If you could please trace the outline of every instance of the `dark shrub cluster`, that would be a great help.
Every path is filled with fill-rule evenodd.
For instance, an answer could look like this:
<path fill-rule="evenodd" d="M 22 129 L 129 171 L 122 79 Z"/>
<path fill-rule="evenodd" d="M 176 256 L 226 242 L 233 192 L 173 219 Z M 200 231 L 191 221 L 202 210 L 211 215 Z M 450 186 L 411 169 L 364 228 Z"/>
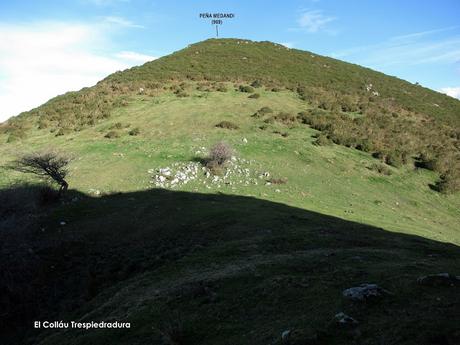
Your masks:
<path fill-rule="evenodd" d="M 254 88 L 250 86 L 244 85 L 240 85 L 238 89 L 239 89 L 240 92 L 248 93 L 252 93 L 254 92 Z"/>
<path fill-rule="evenodd" d="M 130 136 L 136 136 L 140 134 L 140 129 L 137 127 L 132 129 L 128 132 Z"/>
<path fill-rule="evenodd" d="M 106 133 L 104 137 L 110 139 L 115 139 L 120 137 L 120 136 L 119 132 L 115 131 L 114 132 L 113 130 Z"/>
<path fill-rule="evenodd" d="M 460 143 L 456 136 L 456 132 L 450 127 L 434 119 L 424 119 L 420 120 L 414 116 L 407 115 L 394 117 L 391 111 L 372 106 L 366 110 L 363 116 L 353 117 L 343 113 L 317 109 L 301 112 L 297 116 L 298 121 L 322 132 L 317 138 L 316 144 L 321 145 L 326 144 L 330 141 L 337 144 L 358 149 L 372 154 L 372 156 L 391 166 L 398 167 L 409 164 L 413 164 L 419 168 L 425 168 L 438 172 L 440 176 L 437 189 L 443 193 L 454 192 L 458 189 L 460 178 L 458 171 L 460 171 Z"/>
<path fill-rule="evenodd" d="M 257 112 L 252 115 L 252 117 L 262 117 L 266 115 L 267 114 L 273 113 L 273 110 L 269 107 L 265 106 L 265 107 L 260 108 Z"/>

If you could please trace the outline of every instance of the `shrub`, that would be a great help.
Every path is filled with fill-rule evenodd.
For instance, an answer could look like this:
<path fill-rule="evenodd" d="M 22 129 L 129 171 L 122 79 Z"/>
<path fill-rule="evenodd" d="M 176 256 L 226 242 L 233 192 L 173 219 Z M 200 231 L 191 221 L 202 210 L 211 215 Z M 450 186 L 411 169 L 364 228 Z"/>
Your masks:
<path fill-rule="evenodd" d="M 444 194 L 448 194 L 455 193 L 460 191 L 460 171 L 456 171 L 450 170 L 445 173 L 441 174 L 440 179 L 436 184 L 436 189 L 440 192 Z"/>
<path fill-rule="evenodd" d="M 55 135 L 56 137 L 65 135 L 65 133 L 64 129 L 60 128 L 56 133 Z"/>
<path fill-rule="evenodd" d="M 392 174 L 391 170 L 386 166 L 384 164 L 378 163 L 374 163 L 368 167 L 368 169 L 379 173 L 380 174 L 386 175 L 388 176 Z"/>
<path fill-rule="evenodd" d="M 315 145 L 320 146 L 325 146 L 330 145 L 332 144 L 332 140 L 325 134 L 323 133 L 319 133 L 321 134 L 318 134 L 315 141 L 314 142 Z"/>
<path fill-rule="evenodd" d="M 111 130 L 118 129 L 122 129 L 123 127 L 122 123 L 120 122 L 118 122 L 113 124 L 108 128 Z"/>
<path fill-rule="evenodd" d="M 109 131 L 104 137 L 109 139 L 113 139 L 121 137 L 120 136 L 120 134 L 116 131 Z"/>
<path fill-rule="evenodd" d="M 140 129 L 137 127 L 129 131 L 129 135 L 134 136 L 136 136 L 140 134 Z"/>
<path fill-rule="evenodd" d="M 248 86 L 240 85 L 239 87 L 239 91 L 242 92 L 248 93 L 252 93 L 254 92 L 254 88 L 250 86 Z"/>
<path fill-rule="evenodd" d="M 260 80 L 256 80 L 254 81 L 250 84 L 252 88 L 253 87 L 254 88 L 258 88 L 262 86 L 262 84 Z"/>
<path fill-rule="evenodd" d="M 296 116 L 293 115 L 289 113 L 283 112 L 281 112 L 275 116 L 274 117 L 275 120 L 284 124 L 288 124 L 291 123 L 296 122 Z"/>
<path fill-rule="evenodd" d="M 260 98 L 260 94 L 256 93 L 253 94 L 252 94 L 249 96 L 247 97 L 251 99 L 256 99 Z"/>
<path fill-rule="evenodd" d="M 232 156 L 233 152 L 233 150 L 230 145 L 224 142 L 219 142 L 212 147 L 210 151 L 209 162 L 213 162 L 216 163 L 221 166 L 227 162 Z"/>
<path fill-rule="evenodd" d="M 252 115 L 252 117 L 261 117 L 267 114 L 272 113 L 273 113 L 273 110 L 269 107 L 262 107 L 262 108 L 257 111 L 257 112 Z"/>
<path fill-rule="evenodd" d="M 183 90 L 178 90 L 180 91 L 175 92 L 176 96 L 180 98 L 187 97 L 190 95 Z"/>
<path fill-rule="evenodd" d="M 215 127 L 227 129 L 234 130 L 239 129 L 239 126 L 232 122 L 228 121 L 222 121 L 215 125 Z"/>

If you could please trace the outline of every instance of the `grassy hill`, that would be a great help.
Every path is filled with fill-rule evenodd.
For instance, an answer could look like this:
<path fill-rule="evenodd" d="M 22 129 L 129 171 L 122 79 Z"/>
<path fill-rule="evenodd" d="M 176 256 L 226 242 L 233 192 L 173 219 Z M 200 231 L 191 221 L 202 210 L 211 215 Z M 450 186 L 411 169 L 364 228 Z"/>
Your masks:
<path fill-rule="evenodd" d="M 23 153 L 55 147 L 76 157 L 70 166 L 70 193 L 59 203 L 43 204 L 34 177 L 3 169 L 0 178 L 0 213 L 2 270 L 0 278 L 2 332 L 8 344 L 282 344 L 281 333 L 291 330 L 289 344 L 455 344 L 460 338 L 457 316 L 460 305 L 457 283 L 418 284 L 419 276 L 445 272 L 460 275 L 460 196 L 456 189 L 459 142 L 458 129 L 460 102 L 439 93 L 354 65 L 269 43 L 240 40 L 207 40 L 140 67 L 113 74 L 94 87 L 61 96 L 4 124 L 0 136 L 0 165 L 5 165 Z M 32 320 L 130 321 L 130 330 L 32 330 Z M 236 152 L 222 173 L 214 176 L 203 164 L 211 147 L 224 139 Z M 366 302 L 351 301 L 342 295 L 343 290 L 364 283 L 376 283 L 390 293 Z M 359 324 L 342 326 L 334 317 L 340 311 L 356 319 Z"/>

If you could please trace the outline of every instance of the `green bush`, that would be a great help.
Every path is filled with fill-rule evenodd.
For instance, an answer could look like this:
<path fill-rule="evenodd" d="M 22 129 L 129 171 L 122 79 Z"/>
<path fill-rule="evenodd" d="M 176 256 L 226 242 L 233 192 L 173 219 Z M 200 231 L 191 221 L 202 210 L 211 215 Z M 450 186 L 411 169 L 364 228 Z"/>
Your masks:
<path fill-rule="evenodd" d="M 261 117 L 267 114 L 273 113 L 273 110 L 269 107 L 265 107 L 267 106 L 260 108 L 257 112 L 252 115 L 252 117 Z"/>
<path fill-rule="evenodd" d="M 386 166 L 384 164 L 378 163 L 374 163 L 367 168 L 380 174 L 386 175 L 388 176 L 392 174 L 391 170 Z"/>
<path fill-rule="evenodd" d="M 103 137 L 110 139 L 112 139 L 119 138 L 120 136 L 119 132 L 115 131 L 110 131 Z"/>
<path fill-rule="evenodd" d="M 248 93 L 252 93 L 254 92 L 254 88 L 250 86 L 248 86 L 240 85 L 239 87 L 239 91 L 242 92 Z"/>
<path fill-rule="evenodd" d="M 289 124 L 293 123 L 297 121 L 297 117 L 295 115 L 285 112 L 281 112 L 279 113 L 273 117 L 275 121 L 281 122 L 281 123 L 285 124 Z"/>

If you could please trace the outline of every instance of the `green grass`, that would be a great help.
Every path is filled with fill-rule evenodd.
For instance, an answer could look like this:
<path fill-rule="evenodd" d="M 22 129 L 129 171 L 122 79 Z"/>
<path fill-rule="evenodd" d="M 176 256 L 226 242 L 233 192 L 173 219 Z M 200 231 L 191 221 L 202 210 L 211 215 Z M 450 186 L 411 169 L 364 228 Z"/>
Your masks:
<path fill-rule="evenodd" d="M 163 344 L 159 332 L 166 315 L 179 313 L 187 330 L 187 344 L 266 344 L 279 341 L 281 332 L 294 328 L 304 335 L 301 344 L 316 336 L 316 344 L 349 344 L 354 341 L 369 343 L 428 344 L 434 336 L 455 339 L 458 293 L 451 287 L 436 289 L 420 287 L 415 281 L 419 275 L 443 272 L 459 273 L 460 215 L 460 195 L 445 196 L 428 188 L 438 178 L 435 173 L 421 169 L 388 167 L 393 174 L 386 176 L 368 168 L 378 161 L 366 153 L 339 145 L 314 146 L 316 131 L 298 122 L 288 125 L 277 122 L 265 124 L 264 119 L 280 112 L 297 113 L 310 108 L 293 92 L 256 90 L 262 97 L 248 100 L 247 94 L 236 91 L 229 85 L 227 92 L 189 91 L 190 96 L 178 98 L 170 90 L 153 96 L 139 95 L 130 97 L 126 106 L 114 108 L 109 120 L 57 138 L 51 133 L 31 128 L 28 139 L 14 143 L 0 145 L 0 164 L 5 164 L 18 154 L 52 146 L 76 156 L 70 167 L 70 194 L 65 203 L 40 209 L 31 215 L 31 223 L 23 239 L 40 258 L 37 262 L 25 247 L 17 247 L 13 252 L 34 264 L 33 286 L 39 286 L 29 298 L 42 301 L 43 306 L 31 316 L 35 319 L 129 321 L 134 325 L 130 331 L 34 331 L 19 323 L 7 333 L 12 343 L 25 333 L 33 344 Z M 231 175 L 229 184 L 211 184 L 200 169 L 198 179 L 170 191 L 155 189 L 149 170 L 198 161 L 213 144 L 222 139 L 236 149 L 239 169 L 250 169 L 250 178 L 240 174 Z M 394 294 L 374 303 L 360 305 L 343 300 L 341 290 L 365 282 L 376 282 Z M 340 329 L 331 320 L 341 310 L 360 320 L 360 335 Z M 34 179 L 9 171 L 1 171 L 0 186 L 10 188 L 13 181 Z M 266 179 L 257 176 L 268 171 L 271 178 L 287 179 L 287 184 L 265 185 Z M 110 127 L 120 121 L 119 138 L 104 138 Z M 240 127 L 236 131 L 214 127 L 220 121 L 231 121 Z M 259 118 L 250 116 L 265 105 L 275 112 Z M 140 134 L 132 137 L 128 131 L 140 127 Z M 274 131 L 289 133 L 287 139 Z"/>
<path fill-rule="evenodd" d="M 175 163 L 191 161 L 198 156 L 204 157 L 206 153 L 194 154 L 203 147 L 207 150 L 216 142 L 223 139 L 236 149 L 238 157 L 253 162 L 252 166 L 244 163 L 244 167 L 255 173 L 270 172 L 273 178 L 287 178 L 288 184 L 265 186 L 263 179 L 256 185 L 211 186 L 211 190 L 195 181 L 179 189 L 187 191 L 213 193 L 217 192 L 253 196 L 369 224 L 383 227 L 389 230 L 416 234 L 442 241 L 460 243 L 460 236 L 456 225 L 459 218 L 460 200 L 458 195 L 442 196 L 427 186 L 437 180 L 435 174 L 422 169 L 414 171 L 409 166 L 400 169 L 390 168 L 393 173 L 389 177 L 368 169 L 376 160 L 366 153 L 336 145 L 320 147 L 312 144 L 316 131 L 300 124 L 290 126 L 274 123 L 264 130 L 258 129 L 264 118 L 255 119 L 250 116 L 265 105 L 277 112 L 290 112 L 294 114 L 308 108 L 292 92 L 267 92 L 261 90 L 262 98 L 255 100 L 248 100 L 245 94 L 237 91 L 204 93 L 194 92 L 191 97 L 180 98 L 168 93 L 155 97 L 138 96 L 131 99 L 128 106 L 116 109 L 110 121 L 68 136 L 57 137 L 37 131 L 24 143 L 3 145 L 0 149 L 3 163 L 13 158 L 18 151 L 27 151 L 51 145 L 78 157 L 71 166 L 70 186 L 86 194 L 91 188 L 103 192 L 144 190 L 152 186 L 148 170 L 169 166 Z M 116 139 L 103 138 L 111 124 L 118 123 L 131 126 L 121 130 L 121 137 Z M 218 123 L 225 120 L 238 124 L 241 129 L 230 131 L 214 127 Z M 13 174 L 4 174 L 1 181 L 4 186 L 11 182 Z M 129 130 L 136 127 L 142 128 L 141 135 L 129 136 Z M 276 130 L 289 133 L 288 139 L 272 132 Z"/>

